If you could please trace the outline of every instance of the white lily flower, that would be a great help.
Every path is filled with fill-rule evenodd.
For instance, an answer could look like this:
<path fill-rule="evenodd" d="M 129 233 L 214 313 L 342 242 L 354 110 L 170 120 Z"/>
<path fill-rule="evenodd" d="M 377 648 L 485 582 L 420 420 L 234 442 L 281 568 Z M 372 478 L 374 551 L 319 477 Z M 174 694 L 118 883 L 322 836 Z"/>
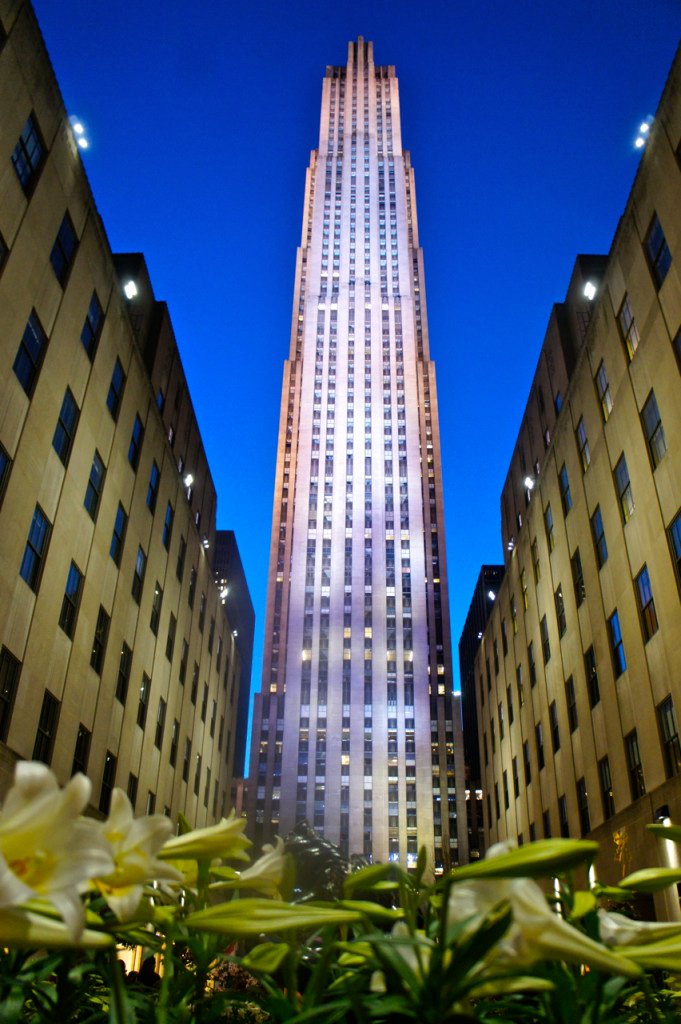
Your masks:
<path fill-rule="evenodd" d="M 87 889 L 92 878 L 109 873 L 113 867 L 111 853 L 105 839 L 80 816 L 89 801 L 91 782 L 83 775 L 76 775 L 61 789 L 52 771 L 44 763 L 20 762 L 16 767 L 14 784 L 8 793 L 0 817 L 0 907 L 17 906 L 35 895 L 49 900 L 61 915 L 74 939 L 81 933 L 83 926 L 83 908 L 80 896 Z"/>
<path fill-rule="evenodd" d="M 151 815 L 135 819 L 129 799 L 121 789 L 115 788 L 112 793 L 109 818 L 100 827 L 113 852 L 114 868 L 112 872 L 95 880 L 95 884 L 105 897 L 111 909 L 121 922 L 133 917 L 142 898 L 144 885 L 156 881 L 182 882 L 183 876 L 177 869 L 161 861 L 155 856 L 172 832 L 172 824 L 168 818 L 162 815 Z"/>
<path fill-rule="evenodd" d="M 607 946 L 622 946 L 633 945 L 638 946 L 670 938 L 681 935 L 681 922 L 667 922 L 663 923 L 633 920 L 620 913 L 607 911 L 599 909 L 598 914 L 600 939 Z"/>
<path fill-rule="evenodd" d="M 262 847 L 263 855 L 248 868 L 239 873 L 238 880 L 233 885 L 254 890 L 274 898 L 280 898 L 279 891 L 283 877 L 286 861 L 286 856 L 284 850 L 284 842 L 280 837 L 276 837 L 276 845 L 266 844 Z"/>
<path fill-rule="evenodd" d="M 453 919 L 462 920 L 475 916 L 488 914 L 501 904 L 508 902 L 512 912 L 512 924 L 492 953 L 495 962 L 506 962 L 515 966 L 530 967 L 541 960 L 556 959 L 581 964 L 586 964 L 609 973 L 627 976 L 637 976 L 641 971 L 633 962 L 618 954 L 613 953 L 569 924 L 550 908 L 544 893 L 536 882 L 528 878 L 472 879 L 454 884 L 450 890 L 448 913 Z M 490 848 L 486 857 L 491 858 L 510 849 L 510 843 L 500 843 Z"/>
<path fill-rule="evenodd" d="M 228 819 L 224 818 L 216 825 L 194 830 L 185 834 L 174 836 L 168 840 L 159 852 L 160 859 L 167 860 L 208 859 L 219 858 L 249 861 L 245 851 L 253 844 L 244 834 L 246 819 L 236 817 L 233 810 Z"/>

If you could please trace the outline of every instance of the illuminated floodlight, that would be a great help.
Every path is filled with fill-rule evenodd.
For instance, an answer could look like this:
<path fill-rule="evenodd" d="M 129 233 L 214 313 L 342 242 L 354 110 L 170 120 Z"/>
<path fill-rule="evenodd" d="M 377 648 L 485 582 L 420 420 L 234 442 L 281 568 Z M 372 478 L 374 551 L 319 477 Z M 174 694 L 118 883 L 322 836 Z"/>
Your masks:
<path fill-rule="evenodd" d="M 202 545 L 205 551 L 208 549 L 210 545 L 209 540 L 207 536 L 202 537 Z"/>
<path fill-rule="evenodd" d="M 640 125 L 639 132 L 643 135 L 647 134 L 650 130 L 650 125 L 648 122 L 644 122 Z"/>
<path fill-rule="evenodd" d="M 530 476 L 526 476 L 524 480 L 524 485 L 527 489 L 531 491 L 534 487 L 534 480 Z"/>
<path fill-rule="evenodd" d="M 226 586 L 220 590 L 220 592 L 219 596 L 223 603 L 228 595 L 230 589 Z"/>
<path fill-rule="evenodd" d="M 235 628 L 232 632 L 233 637 L 238 637 L 238 630 L 236 629 Z"/>
<path fill-rule="evenodd" d="M 488 592 L 488 598 L 493 601 L 495 600 L 496 595 L 494 591 L 490 589 Z"/>
<path fill-rule="evenodd" d="M 191 487 L 194 481 L 194 476 L 190 472 L 185 475 L 184 480 L 184 484 L 187 488 Z"/>
<path fill-rule="evenodd" d="M 482 639 L 483 635 L 482 631 L 478 631 L 477 638 L 478 640 Z"/>
<path fill-rule="evenodd" d="M 138 292 L 137 286 L 133 280 L 128 280 L 123 286 L 123 290 L 125 295 L 128 300 L 130 300 L 137 296 Z"/>
<path fill-rule="evenodd" d="M 587 281 L 584 287 L 583 291 L 585 296 L 589 301 L 593 300 L 597 292 L 596 287 L 592 281 Z"/>
<path fill-rule="evenodd" d="M 638 149 L 642 148 L 645 144 L 645 140 L 642 136 L 638 136 L 635 141 L 634 146 Z"/>
<path fill-rule="evenodd" d="M 76 135 L 81 136 L 84 134 L 84 127 L 81 122 L 75 120 L 72 124 L 72 129 Z"/>
<path fill-rule="evenodd" d="M 89 142 L 83 135 L 76 140 L 78 145 L 81 149 L 85 150 L 89 148 Z"/>

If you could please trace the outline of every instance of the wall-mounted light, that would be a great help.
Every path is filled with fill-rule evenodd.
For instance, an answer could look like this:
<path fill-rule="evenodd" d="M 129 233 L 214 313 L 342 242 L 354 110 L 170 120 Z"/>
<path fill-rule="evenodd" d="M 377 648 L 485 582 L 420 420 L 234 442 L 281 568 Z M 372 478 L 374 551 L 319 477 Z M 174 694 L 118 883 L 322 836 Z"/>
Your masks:
<path fill-rule="evenodd" d="M 124 293 L 127 299 L 131 300 L 138 295 L 138 290 L 136 284 L 133 280 L 129 280 L 123 284 L 123 289 Z"/>
<path fill-rule="evenodd" d="M 533 490 L 534 486 L 534 481 L 532 477 L 526 476 L 524 480 L 524 485 L 529 491 Z"/>
<path fill-rule="evenodd" d="M 596 287 L 592 281 L 587 281 L 583 289 L 583 293 L 588 300 L 591 301 L 593 300 L 597 292 Z"/>
<path fill-rule="evenodd" d="M 184 478 L 183 482 L 186 488 L 191 487 L 194 481 L 194 477 L 192 473 L 187 473 Z"/>
<path fill-rule="evenodd" d="M 652 116 L 649 116 L 646 120 L 641 123 L 639 127 L 639 133 L 634 143 L 634 147 L 637 149 L 642 149 L 648 140 L 651 125 L 653 120 Z"/>
<path fill-rule="evenodd" d="M 85 150 L 88 149 L 90 144 L 86 134 L 85 126 L 77 117 L 71 116 L 69 121 L 76 143 L 81 150 Z"/>
<path fill-rule="evenodd" d="M 210 546 L 209 540 L 207 536 L 204 535 L 201 542 L 204 549 L 204 550 L 208 550 Z"/>
<path fill-rule="evenodd" d="M 488 598 L 492 601 L 494 601 L 496 597 L 495 591 L 491 589 L 490 589 L 487 594 Z"/>

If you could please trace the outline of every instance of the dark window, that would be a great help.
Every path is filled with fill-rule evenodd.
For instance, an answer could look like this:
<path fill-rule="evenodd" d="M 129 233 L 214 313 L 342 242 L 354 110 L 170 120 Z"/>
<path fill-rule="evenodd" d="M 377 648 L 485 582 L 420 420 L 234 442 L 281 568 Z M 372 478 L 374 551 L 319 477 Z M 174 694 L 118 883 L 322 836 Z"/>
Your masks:
<path fill-rule="evenodd" d="M 215 623 L 214 617 L 212 617 L 210 622 L 208 642 L 208 653 L 212 655 L 214 641 Z"/>
<path fill-rule="evenodd" d="M 208 700 L 208 685 L 204 681 L 203 689 L 201 711 L 201 717 L 202 723 L 206 721 L 207 710 Z"/>
<path fill-rule="evenodd" d="M 535 536 L 532 542 L 531 547 L 532 560 L 533 568 L 533 572 L 535 583 L 538 583 L 541 577 L 541 570 L 537 540 Z"/>
<path fill-rule="evenodd" d="M 147 506 L 152 513 L 155 511 L 156 503 L 158 494 L 160 475 L 159 469 L 155 461 L 152 464 L 148 487 L 146 501 Z"/>
<path fill-rule="evenodd" d="M 499 667 L 498 644 L 496 638 L 493 642 L 493 650 L 494 670 L 495 678 L 499 672 Z"/>
<path fill-rule="evenodd" d="M 59 718 L 60 702 L 46 688 L 44 695 L 36 733 L 32 758 L 35 761 L 39 761 L 49 765 L 51 761 Z"/>
<path fill-rule="evenodd" d="M 179 733 L 180 725 L 178 720 L 174 718 L 171 733 L 171 737 L 169 753 L 169 762 L 172 767 L 175 767 L 179 742 Z"/>
<path fill-rule="evenodd" d="M 544 663 L 547 664 L 551 656 L 548 626 L 546 616 L 543 616 L 540 622 L 540 626 L 542 649 Z"/>
<path fill-rule="evenodd" d="M 36 505 L 28 535 L 26 546 L 20 568 L 20 575 L 34 592 L 37 592 L 51 532 L 51 525 L 40 507 Z"/>
<path fill-rule="evenodd" d="M 194 795 L 199 796 L 202 767 L 202 758 L 200 754 L 196 754 L 196 760 L 194 782 Z"/>
<path fill-rule="evenodd" d="M 583 471 L 585 472 L 590 464 L 590 453 L 586 428 L 582 417 L 577 424 L 576 433 L 577 444 Z"/>
<path fill-rule="evenodd" d="M 12 164 L 25 195 L 30 196 L 35 188 L 43 163 L 45 155 L 45 147 L 36 121 L 32 113 L 24 127 L 12 154 Z"/>
<path fill-rule="evenodd" d="M 0 740 L 6 743 L 9 730 L 22 665 L 20 661 L 11 653 L 7 647 L 3 646 L 0 650 Z"/>
<path fill-rule="evenodd" d="M 217 701 L 213 699 L 211 707 L 210 728 L 210 734 L 211 738 L 214 737 L 217 715 Z"/>
<path fill-rule="evenodd" d="M 79 416 L 79 410 L 71 390 L 67 387 L 64 396 L 53 438 L 52 445 L 64 466 L 67 466 Z"/>
<path fill-rule="evenodd" d="M 110 806 L 111 794 L 115 785 L 117 765 L 117 758 L 109 751 L 106 752 L 100 794 L 99 809 L 103 814 L 108 814 Z"/>
<path fill-rule="evenodd" d="M 124 705 L 126 701 L 130 676 L 132 659 L 132 652 L 127 643 L 123 642 L 121 652 L 116 687 L 115 695 L 118 701 Z"/>
<path fill-rule="evenodd" d="M 157 713 L 157 717 L 154 742 L 156 747 L 161 751 L 164 733 L 167 705 L 165 700 L 162 697 L 159 701 Z"/>
<path fill-rule="evenodd" d="M 613 402 L 607 375 L 603 361 L 600 362 L 595 379 L 595 384 L 604 423 L 608 420 L 613 407 Z"/>
<path fill-rule="evenodd" d="M 638 607 L 641 620 L 643 637 L 646 644 L 658 629 L 658 622 L 648 570 L 645 564 L 635 579 L 635 585 Z"/>
<path fill-rule="evenodd" d="M 615 809 L 611 775 L 608 756 L 607 756 L 598 761 L 599 775 L 603 813 L 606 820 L 614 815 Z"/>
<path fill-rule="evenodd" d="M 629 520 L 634 510 L 634 503 L 626 459 L 623 453 L 615 466 L 614 477 L 619 500 L 623 521 L 625 523 Z"/>
<path fill-rule="evenodd" d="M 558 800 L 559 820 L 560 833 L 561 837 L 568 838 L 570 834 L 569 829 L 568 813 L 566 795 L 561 795 Z"/>
<path fill-rule="evenodd" d="M 8 453 L 2 444 L 0 444 L 0 505 L 2 500 L 10 473 L 12 461 Z"/>
<path fill-rule="evenodd" d="M 186 676 L 186 672 L 188 661 L 189 646 L 187 641 L 183 638 L 182 647 L 182 652 L 179 670 L 179 681 L 181 685 L 184 685 Z"/>
<path fill-rule="evenodd" d="M 90 661 L 91 667 L 100 675 L 101 675 L 108 637 L 110 618 L 103 607 L 100 606 L 94 635 Z"/>
<path fill-rule="evenodd" d="M 518 664 L 516 668 L 516 678 L 518 697 L 518 703 L 521 708 L 524 704 L 524 691 L 523 674 L 522 665 Z"/>
<path fill-rule="evenodd" d="M 653 218 L 645 239 L 645 250 L 651 272 L 657 288 L 661 286 L 665 279 L 672 261 L 671 254 L 661 225 L 656 213 Z"/>
<path fill-rule="evenodd" d="M 562 637 L 566 631 L 566 615 L 562 590 L 562 586 L 559 584 L 558 588 L 555 592 L 554 597 L 559 635 Z"/>
<path fill-rule="evenodd" d="M 550 703 L 549 710 L 550 726 L 553 750 L 555 754 L 560 748 L 560 737 L 557 706 L 555 700 Z"/>
<path fill-rule="evenodd" d="M 577 607 L 580 607 L 585 598 L 585 587 L 580 553 L 578 547 L 571 558 L 571 568 L 575 598 Z"/>
<path fill-rule="evenodd" d="M 107 396 L 106 403 L 113 419 L 116 421 L 119 413 L 126 379 L 122 364 L 117 357 L 114 368 Z M 134 464 L 129 452 L 129 460 L 135 469 L 136 463 Z M 133 443 L 131 440 L 131 449 Z"/>
<path fill-rule="evenodd" d="M 155 585 L 150 621 L 150 627 L 155 636 L 158 634 L 163 594 L 163 591 L 158 581 L 157 581 Z"/>
<path fill-rule="evenodd" d="M 136 558 L 135 567 L 132 584 L 132 596 L 139 605 L 141 597 L 146 568 L 146 555 L 141 546 L 139 546 Z"/>
<path fill-rule="evenodd" d="M 221 635 L 218 639 L 217 653 L 216 658 L 216 671 L 218 675 L 221 669 L 221 663 L 223 648 L 223 638 Z"/>
<path fill-rule="evenodd" d="M 174 514 L 173 508 L 170 502 L 168 502 L 164 521 L 162 541 L 164 547 L 169 550 L 171 540 Z"/>
<path fill-rule="evenodd" d="M 678 512 L 668 528 L 668 534 L 677 581 L 681 587 L 681 512 Z"/>
<path fill-rule="evenodd" d="M 34 309 L 28 321 L 13 364 L 13 370 L 26 394 L 31 398 L 44 356 L 48 341 Z"/>
<path fill-rule="evenodd" d="M 190 574 L 190 578 L 188 594 L 188 604 L 191 610 L 193 608 L 196 588 L 197 576 L 197 571 L 193 567 Z"/>
<path fill-rule="evenodd" d="M 191 740 L 187 737 L 185 741 L 183 757 L 182 774 L 183 781 L 187 782 L 189 777 L 189 770 L 191 758 Z"/>
<path fill-rule="evenodd" d="M 9 251 L 8 247 L 0 232 L 0 273 L 3 268 L 7 258 Z"/>
<path fill-rule="evenodd" d="M 666 453 L 667 449 L 666 439 L 659 411 L 654 392 L 651 391 L 642 409 L 642 419 L 649 452 L 653 468 L 656 468 Z"/>
<path fill-rule="evenodd" d="M 206 603 L 206 596 L 204 592 L 202 592 L 200 600 L 199 614 L 198 623 L 199 630 L 203 633 L 205 623 Z"/>
<path fill-rule="evenodd" d="M 599 569 L 604 565 L 608 557 L 608 553 L 600 507 L 597 506 L 591 518 L 591 525 L 596 557 L 597 562 Z"/>
<path fill-rule="evenodd" d="M 505 810 L 508 810 L 510 802 L 509 798 L 508 777 L 506 769 L 505 771 L 504 769 L 502 778 L 503 786 L 503 790 L 504 804 Z"/>
<path fill-rule="evenodd" d="M 504 658 L 508 653 L 508 641 L 507 636 L 506 621 L 502 619 L 501 625 L 502 647 Z"/>
<path fill-rule="evenodd" d="M 545 810 L 542 815 L 543 830 L 545 838 L 551 838 L 551 831 L 550 812 L 549 810 Z"/>
<path fill-rule="evenodd" d="M 527 649 L 528 653 L 529 674 L 531 687 L 535 686 L 537 681 L 536 664 L 534 655 L 533 642 L 530 642 Z"/>
<path fill-rule="evenodd" d="M 175 616 L 171 613 L 169 622 L 166 646 L 166 656 L 169 661 L 172 661 L 176 631 L 176 625 L 177 621 Z"/>
<path fill-rule="evenodd" d="M 614 672 L 615 678 L 619 677 L 626 669 L 626 660 L 618 613 L 616 608 L 608 620 L 608 628 Z"/>
<path fill-rule="evenodd" d="M 138 414 L 136 416 L 131 436 L 128 455 L 128 459 L 131 466 L 136 471 L 138 467 L 141 449 L 144 436 L 144 426 Z"/>
<path fill-rule="evenodd" d="M 94 455 L 84 500 L 84 506 L 94 522 L 96 519 L 104 483 L 105 469 L 102 459 L 97 450 Z"/>
<path fill-rule="evenodd" d="M 580 820 L 580 827 L 582 837 L 588 834 L 591 829 L 588 802 L 588 797 L 585 780 L 582 776 L 577 782 L 577 797 Z"/>
<path fill-rule="evenodd" d="M 518 762 L 517 757 L 513 757 L 512 762 L 512 773 L 514 796 L 517 800 L 520 794 L 520 787 L 518 769 Z"/>
<path fill-rule="evenodd" d="M 550 504 L 548 504 L 544 512 L 544 518 L 547 543 L 550 551 L 554 551 L 555 543 L 554 526 L 552 512 Z"/>
<path fill-rule="evenodd" d="M 149 700 L 151 681 L 148 675 L 144 672 L 140 686 L 138 706 L 136 719 L 138 726 L 144 729 L 146 722 Z"/>
<path fill-rule="evenodd" d="M 165 406 L 165 395 L 163 389 L 159 387 L 157 394 L 156 403 L 158 408 L 161 413 L 163 413 Z"/>
<path fill-rule="evenodd" d="M 526 785 L 529 785 L 532 779 L 531 764 L 529 743 L 526 739 L 523 744 L 523 756 L 525 780 Z"/>
<path fill-rule="evenodd" d="M 514 710 L 512 696 L 512 690 L 510 684 L 506 688 L 507 699 L 508 713 L 509 725 L 513 724 L 514 720 Z"/>
<path fill-rule="evenodd" d="M 59 228 L 50 256 L 50 261 L 56 276 L 62 288 L 66 285 L 78 245 L 78 239 L 72 222 L 68 212 L 66 212 Z"/>
<path fill-rule="evenodd" d="M 590 646 L 584 656 L 585 671 L 590 707 L 593 708 L 600 702 L 600 695 L 595 655 L 593 646 Z"/>
<path fill-rule="evenodd" d="M 578 719 L 576 699 L 573 677 L 571 674 L 565 683 L 566 702 L 570 732 L 574 732 L 578 726 Z"/>
<path fill-rule="evenodd" d="M 127 525 L 127 515 L 121 503 L 119 503 L 114 524 L 110 549 L 110 555 L 117 566 L 120 566 L 121 559 Z"/>
<path fill-rule="evenodd" d="M 565 464 L 563 464 L 559 473 L 559 484 L 561 497 L 561 501 L 564 515 L 567 515 L 572 507 L 572 501 L 567 470 Z"/>
<path fill-rule="evenodd" d="M 133 812 L 135 811 L 138 791 L 138 777 L 132 773 L 129 773 L 127 789 L 127 795 L 131 805 Z"/>
<path fill-rule="evenodd" d="M 190 696 L 191 703 L 194 705 L 196 704 L 198 689 L 199 667 L 197 662 L 194 662 Z"/>
<path fill-rule="evenodd" d="M 681 773 L 681 745 L 679 738 L 677 722 L 671 694 L 658 707 L 658 715 L 667 777 L 670 778 Z"/>
<path fill-rule="evenodd" d="M 80 722 L 76 739 L 71 774 L 73 775 L 79 772 L 87 775 L 87 770 L 89 757 L 91 738 L 91 732 Z"/>
<path fill-rule="evenodd" d="M 155 812 L 156 799 L 156 795 L 153 791 L 149 790 L 147 796 L 146 811 L 146 815 L 153 815 Z"/>
<path fill-rule="evenodd" d="M 642 764 L 636 729 L 634 729 L 624 737 L 627 764 L 629 777 L 631 797 L 634 801 L 646 793 Z"/>
<path fill-rule="evenodd" d="M 81 341 L 86 352 L 90 360 L 93 360 L 97 345 L 103 322 L 103 311 L 96 293 L 93 292 L 87 312 L 81 335 Z"/>
<path fill-rule="evenodd" d="M 179 581 L 182 582 L 184 571 L 186 552 L 186 540 L 184 536 L 181 536 L 179 544 L 176 571 L 176 576 Z"/>
<path fill-rule="evenodd" d="M 82 590 L 83 576 L 76 564 L 72 561 L 68 572 L 59 619 L 59 625 L 69 638 L 73 637 Z"/>
<path fill-rule="evenodd" d="M 545 762 L 543 735 L 542 724 L 540 722 L 535 725 L 535 734 L 538 765 L 540 770 L 544 768 Z"/>

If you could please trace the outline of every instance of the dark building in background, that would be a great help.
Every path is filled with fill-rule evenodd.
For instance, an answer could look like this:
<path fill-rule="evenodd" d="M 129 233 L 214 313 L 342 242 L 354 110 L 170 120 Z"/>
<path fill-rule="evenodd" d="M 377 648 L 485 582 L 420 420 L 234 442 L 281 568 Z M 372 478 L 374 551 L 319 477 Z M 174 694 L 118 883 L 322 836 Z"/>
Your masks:
<path fill-rule="evenodd" d="M 487 565 L 482 567 L 474 590 L 469 609 L 459 642 L 459 658 L 464 749 L 466 772 L 467 806 L 470 857 L 475 860 L 484 853 L 484 841 L 481 778 L 475 687 L 475 657 L 504 575 L 504 565 Z"/>

